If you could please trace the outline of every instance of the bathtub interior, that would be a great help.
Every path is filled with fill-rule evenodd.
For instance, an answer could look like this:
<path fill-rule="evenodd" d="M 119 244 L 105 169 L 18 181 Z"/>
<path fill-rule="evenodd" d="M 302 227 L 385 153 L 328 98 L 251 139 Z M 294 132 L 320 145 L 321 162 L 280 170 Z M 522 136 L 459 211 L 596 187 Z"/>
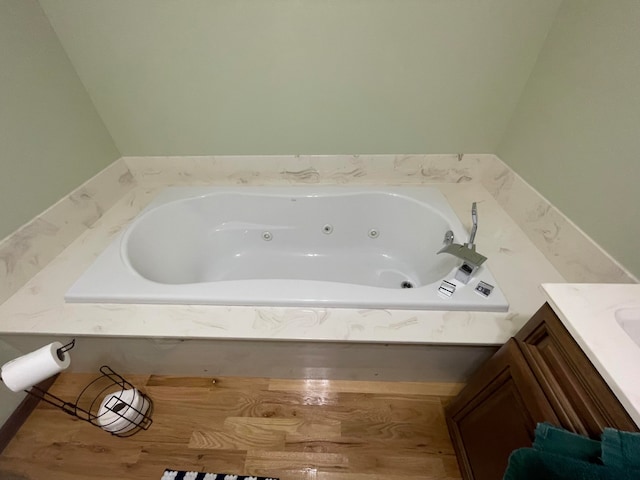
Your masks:
<path fill-rule="evenodd" d="M 508 310 L 508 302 L 485 263 L 468 285 L 459 285 L 454 296 L 443 295 L 439 288 L 443 280 L 452 280 L 460 261 L 449 255 L 437 255 L 447 231 L 452 230 L 458 243 L 466 241 L 468 234 L 442 194 L 434 187 L 171 187 L 162 191 L 109 246 L 66 292 L 65 299 L 70 302 L 232 305 L 503 311 Z M 475 288 L 481 280 L 495 287 L 489 298 L 479 294 Z"/>
<path fill-rule="evenodd" d="M 444 233 L 453 227 L 442 214 L 407 197 L 377 193 L 364 192 L 345 195 L 321 196 L 262 195 L 239 193 L 223 193 L 179 200 L 148 211 L 131 226 L 121 243 L 121 258 L 139 275 L 151 281 L 164 284 L 182 284 L 263 279 L 287 279 L 345 283 L 385 288 L 420 287 L 441 279 L 455 266 L 455 259 L 447 255 L 434 255 L 441 246 Z"/>

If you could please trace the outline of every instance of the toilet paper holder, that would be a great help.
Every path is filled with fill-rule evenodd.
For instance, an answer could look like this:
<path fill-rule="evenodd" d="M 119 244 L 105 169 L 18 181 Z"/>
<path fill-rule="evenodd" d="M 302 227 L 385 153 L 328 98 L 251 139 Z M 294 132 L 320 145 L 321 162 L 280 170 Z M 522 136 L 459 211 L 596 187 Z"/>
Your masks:
<path fill-rule="evenodd" d="M 70 359 L 67 353 L 76 346 L 74 340 L 64 345 L 59 342 L 55 342 L 35 351 L 13 360 L 2 366 L 2 380 L 8 388 L 16 392 L 23 390 L 27 393 L 60 409 L 70 415 L 90 423 L 116 436 L 123 437 L 130 436 L 141 430 L 147 430 L 152 423 L 151 414 L 154 406 L 151 399 L 107 365 L 100 366 L 100 375 L 84 387 L 74 402 L 69 402 L 49 392 L 35 383 L 51 377 L 69 366 Z M 34 373 L 26 381 L 23 375 L 25 370 L 33 369 L 34 362 L 38 365 Z"/>
<path fill-rule="evenodd" d="M 73 339 L 68 343 L 57 349 L 56 352 L 57 357 L 61 360 L 64 360 L 64 354 L 74 348 L 75 344 L 75 339 Z"/>
<path fill-rule="evenodd" d="M 90 423 L 118 437 L 127 437 L 133 435 L 141 430 L 147 430 L 152 423 L 153 402 L 149 396 L 142 392 L 107 365 L 103 365 L 100 369 L 100 375 L 84 387 L 73 403 L 64 400 L 42 389 L 36 385 L 26 392 L 60 409 L 70 415 Z"/>

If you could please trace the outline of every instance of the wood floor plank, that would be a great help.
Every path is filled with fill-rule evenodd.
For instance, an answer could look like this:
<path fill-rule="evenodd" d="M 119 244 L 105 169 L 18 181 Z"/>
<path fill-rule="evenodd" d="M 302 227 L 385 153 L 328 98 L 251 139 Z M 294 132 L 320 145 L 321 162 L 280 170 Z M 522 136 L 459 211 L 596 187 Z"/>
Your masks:
<path fill-rule="evenodd" d="M 394 478 L 400 478 L 403 480 L 434 480 L 434 476 L 430 474 L 426 473 L 418 475 L 412 475 L 390 476 L 386 474 L 366 473 L 346 473 L 342 472 L 338 473 L 334 472 L 318 472 L 316 476 L 316 480 L 388 480 Z M 437 480 L 454 480 L 447 477 L 442 477 Z M 455 477 L 456 479 L 461 477 Z"/>
<path fill-rule="evenodd" d="M 460 383 L 410 382 L 386 382 L 364 381 L 334 380 L 320 380 L 312 379 L 304 380 L 272 379 L 269 383 L 269 390 L 278 391 L 309 391 L 332 393 L 371 393 L 382 394 L 387 393 L 417 395 L 448 396 L 454 396 L 458 394 L 464 385 Z"/>
<path fill-rule="evenodd" d="M 342 422 L 342 435 L 365 437 L 371 439 L 393 440 L 398 439 L 431 438 L 438 436 L 448 440 L 448 430 L 445 422 L 435 420 L 428 422 L 405 422 L 383 421 L 379 422 L 345 421 Z"/>
<path fill-rule="evenodd" d="M 213 387 L 216 381 L 214 377 L 185 377 L 167 376 L 151 375 L 146 384 L 147 387 L 186 387 L 190 388 L 194 387 L 199 388 L 206 388 L 208 389 Z"/>
<path fill-rule="evenodd" d="M 436 418 L 444 419 L 444 410 L 439 397 L 428 396 L 388 395 L 342 393 L 338 395 L 338 405 L 343 408 L 351 408 L 362 413 L 359 418 L 367 419 L 373 421 L 405 422 L 409 421 L 417 423 L 433 422 Z M 365 409 L 361 409 L 363 405 L 367 405 Z"/>
<path fill-rule="evenodd" d="M 37 424 L 39 428 L 21 428 L 3 452 L 8 456 L 13 449 L 17 449 L 18 453 L 23 451 L 22 445 L 29 445 L 46 444 L 51 438 L 51 431 L 56 431 L 56 436 L 55 440 L 58 442 L 70 442 L 76 440 L 79 431 L 83 429 L 85 423 L 87 428 L 96 428 L 76 418 L 68 416 L 53 407 L 51 409 L 38 407 L 30 416 L 28 420 L 30 425 Z M 59 427 L 63 424 L 64 428 Z M 66 420 L 66 422 L 62 422 L 61 420 Z M 63 419 L 59 417 L 63 415 Z"/>
<path fill-rule="evenodd" d="M 332 420 L 320 421 L 311 421 L 301 418 L 281 418 L 249 417 L 229 417 L 224 420 L 225 429 L 239 433 L 252 434 L 252 432 L 270 432 L 274 431 L 283 432 L 288 436 L 293 435 L 303 436 L 305 438 L 318 438 L 326 436 L 339 436 L 341 433 L 341 422 Z"/>
<path fill-rule="evenodd" d="M 295 417 L 309 414 L 304 412 L 317 412 L 333 405 L 339 407 L 339 399 L 335 393 L 331 398 L 320 398 L 306 393 L 292 392 L 250 391 L 228 390 L 212 390 L 208 402 L 208 412 L 212 415 L 261 417 Z M 316 407 L 323 407 L 322 409 Z"/>
<path fill-rule="evenodd" d="M 410 440 L 385 440 L 362 437 L 330 436 L 311 439 L 302 436 L 288 435 L 286 438 L 285 451 L 293 451 L 323 453 L 337 453 L 341 452 L 368 455 L 385 455 L 391 452 L 406 455 L 453 455 L 454 451 L 449 440 L 441 437 L 417 438 Z"/>
<path fill-rule="evenodd" d="M 212 429 L 198 429 L 193 432 L 188 444 L 188 448 L 209 449 L 233 449 L 237 450 L 260 449 L 269 451 L 284 450 L 285 434 L 282 432 L 274 432 L 256 431 L 243 433 L 223 431 Z"/>
<path fill-rule="evenodd" d="M 5 451 L 0 458 L 0 472 L 8 471 L 21 474 L 29 479 L 56 478 L 64 479 L 66 475 L 72 476 L 85 474 L 85 478 L 121 478 L 140 458 L 141 448 L 134 445 L 122 444 L 118 447 L 106 446 L 102 441 L 91 444 L 75 442 L 56 442 L 27 449 L 12 448 L 9 452 Z"/>
<path fill-rule="evenodd" d="M 443 479 L 447 477 L 447 472 L 445 469 L 442 458 L 438 456 L 428 455 L 397 455 L 393 453 L 389 453 L 385 455 L 349 455 L 349 461 L 350 471 L 355 472 L 359 472 L 381 474 L 392 476 L 398 475 L 398 471 L 409 475 L 424 475 L 428 478 L 439 479 Z"/>
<path fill-rule="evenodd" d="M 458 384 L 424 384 L 409 382 L 338 382 L 220 377 L 132 376 L 124 376 L 153 399 L 153 422 L 149 429 L 127 438 L 115 437 L 95 426 L 67 415 L 51 406 L 41 403 L 0 456 L 0 479 L 5 480 L 97 480 L 112 479 L 159 480 L 165 468 L 205 472 L 268 476 L 282 480 L 435 480 L 460 480 L 460 475 L 444 418 L 443 406 L 459 388 Z M 96 376 L 64 373 L 51 390 L 72 400 L 84 384 Z"/>
<path fill-rule="evenodd" d="M 136 442 L 149 443 L 157 443 L 188 444 L 194 430 L 204 424 L 207 426 L 216 426 L 213 419 L 196 414 L 189 416 L 179 413 L 173 414 L 169 413 L 156 414 L 154 413 L 152 417 L 153 422 L 148 431 L 139 433 L 132 437 Z M 216 422 L 218 426 L 222 427 L 225 419 L 221 418 Z"/>
<path fill-rule="evenodd" d="M 263 475 L 283 469 L 293 470 L 302 470 L 307 469 L 315 471 L 321 470 L 332 471 L 348 471 L 349 467 L 349 456 L 339 453 L 278 452 L 254 451 L 248 451 L 246 462 L 247 470 L 253 475 Z"/>
<path fill-rule="evenodd" d="M 450 455 L 445 455 L 440 458 L 442 458 L 446 476 L 447 479 L 457 479 L 461 478 L 461 476 L 457 460 L 455 453 Z"/>
<path fill-rule="evenodd" d="M 210 389 L 201 387 L 146 387 L 146 392 L 153 401 L 154 413 L 181 414 L 197 413 L 201 412 L 205 414 L 209 411 L 210 406 L 212 402 Z"/>
<path fill-rule="evenodd" d="M 181 387 L 203 387 L 219 389 L 254 390 L 268 390 L 269 380 L 265 378 L 247 377 L 187 377 L 167 376 L 151 375 L 146 384 L 148 386 Z"/>
<path fill-rule="evenodd" d="M 4 480 L 40 480 L 44 479 L 49 480 L 109 480 L 127 478 L 134 478 L 133 475 L 123 472 L 103 471 L 92 471 L 88 473 L 86 469 L 74 470 L 67 468 L 60 469 L 39 463 L 28 463 L 21 461 L 13 461 L 0 458 L 0 477 Z M 156 475 L 148 479 L 158 480 L 159 477 Z"/>

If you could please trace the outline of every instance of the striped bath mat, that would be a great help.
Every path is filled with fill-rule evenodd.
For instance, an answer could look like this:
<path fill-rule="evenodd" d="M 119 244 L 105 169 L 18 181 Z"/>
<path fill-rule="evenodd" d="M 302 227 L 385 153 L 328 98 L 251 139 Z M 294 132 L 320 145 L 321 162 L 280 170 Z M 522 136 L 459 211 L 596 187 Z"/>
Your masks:
<path fill-rule="evenodd" d="M 227 474 L 219 474 L 199 472 L 178 471 L 174 470 L 166 469 L 160 480 L 280 480 L 273 477 L 267 477 L 247 476 Z"/>

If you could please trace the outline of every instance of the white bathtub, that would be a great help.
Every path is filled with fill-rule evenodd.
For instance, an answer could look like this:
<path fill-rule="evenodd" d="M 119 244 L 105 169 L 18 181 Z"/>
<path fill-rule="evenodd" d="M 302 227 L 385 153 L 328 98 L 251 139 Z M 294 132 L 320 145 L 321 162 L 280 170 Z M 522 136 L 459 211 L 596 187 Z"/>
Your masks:
<path fill-rule="evenodd" d="M 442 247 L 445 231 L 452 230 L 458 243 L 466 242 L 468 234 L 441 193 L 430 187 L 359 188 L 349 187 L 179 187 L 166 189 L 121 233 L 67 292 L 65 299 L 69 302 L 241 305 L 453 310 L 507 311 L 508 303 L 488 268 L 483 265 L 466 286 L 452 278 L 461 262 L 449 255 L 435 253 Z M 443 279 L 458 285 L 451 298 L 438 291 Z M 479 294 L 475 288 L 481 280 L 495 287 L 488 297 Z"/>

